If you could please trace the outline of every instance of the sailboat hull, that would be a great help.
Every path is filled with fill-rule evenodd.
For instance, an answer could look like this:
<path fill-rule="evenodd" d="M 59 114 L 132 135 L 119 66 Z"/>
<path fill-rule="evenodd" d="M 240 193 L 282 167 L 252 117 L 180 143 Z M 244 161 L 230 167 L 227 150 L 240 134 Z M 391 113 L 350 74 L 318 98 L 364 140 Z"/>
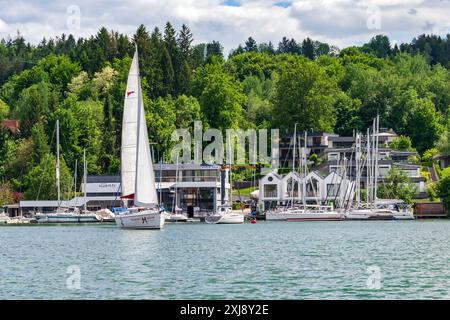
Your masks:
<path fill-rule="evenodd" d="M 117 226 L 124 229 L 162 229 L 164 225 L 165 219 L 163 215 L 157 210 L 145 210 L 133 213 L 129 213 L 129 212 L 114 216 Z"/>
<path fill-rule="evenodd" d="M 40 223 L 94 223 L 102 221 L 96 214 L 74 214 L 54 213 L 52 214 L 39 214 L 35 216 L 37 222 Z"/>
<path fill-rule="evenodd" d="M 338 221 L 344 219 L 341 213 L 333 211 L 321 210 L 309 210 L 297 209 L 295 210 L 273 211 L 266 212 L 266 221 Z"/>

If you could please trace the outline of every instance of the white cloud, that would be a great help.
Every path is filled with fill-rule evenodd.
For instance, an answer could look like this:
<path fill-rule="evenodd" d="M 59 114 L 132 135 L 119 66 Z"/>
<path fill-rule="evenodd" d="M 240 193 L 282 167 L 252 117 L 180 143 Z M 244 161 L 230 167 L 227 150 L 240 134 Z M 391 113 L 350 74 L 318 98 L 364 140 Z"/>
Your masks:
<path fill-rule="evenodd" d="M 383 33 L 400 42 L 410 41 L 413 37 L 425 32 L 432 32 L 442 34 L 450 32 L 450 1 L 446 0 L 293 0 L 292 5 L 286 8 L 273 5 L 281 0 L 241 0 L 241 6 L 237 7 L 223 5 L 221 0 L 138 0 L 132 1 L 114 0 L 110 1 L 72 0 L 55 1 L 45 0 L 35 2 L 28 0 L 20 0 L 16 1 L 0 0 L 0 38 L 15 35 L 18 29 L 29 41 L 37 43 L 44 37 L 54 37 L 64 33 L 73 33 L 77 36 L 88 36 L 96 33 L 101 26 L 131 35 L 142 22 L 150 31 L 156 26 L 163 28 L 166 21 L 171 21 L 177 29 L 184 22 L 192 29 L 196 42 L 219 40 L 225 48 L 226 53 L 251 36 L 259 42 L 271 40 L 275 45 L 284 36 L 301 40 L 308 36 L 312 38 L 340 46 L 345 46 L 367 42 L 374 34 Z M 67 8 L 71 5 L 77 5 L 81 11 L 80 29 L 67 29 L 67 20 L 72 18 L 67 13 Z M 380 10 L 380 29 L 369 29 L 366 24 L 370 14 L 367 7 L 376 5 Z"/>

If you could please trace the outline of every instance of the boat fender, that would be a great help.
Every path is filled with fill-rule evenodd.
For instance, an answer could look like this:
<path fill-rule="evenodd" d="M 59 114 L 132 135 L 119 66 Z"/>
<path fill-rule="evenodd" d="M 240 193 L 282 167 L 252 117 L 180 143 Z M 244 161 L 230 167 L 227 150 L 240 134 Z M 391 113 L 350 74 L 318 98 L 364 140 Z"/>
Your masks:
<path fill-rule="evenodd" d="M 256 219 L 251 219 L 251 223 L 254 224 L 256 224 Z"/>

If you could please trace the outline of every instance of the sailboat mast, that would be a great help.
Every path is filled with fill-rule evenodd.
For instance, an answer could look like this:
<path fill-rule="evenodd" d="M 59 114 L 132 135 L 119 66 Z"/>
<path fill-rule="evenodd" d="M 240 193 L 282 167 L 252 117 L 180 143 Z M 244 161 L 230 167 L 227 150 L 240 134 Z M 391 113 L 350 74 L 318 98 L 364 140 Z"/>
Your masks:
<path fill-rule="evenodd" d="M 160 207 L 162 203 L 162 190 L 161 186 L 162 178 L 162 165 L 164 161 L 164 152 L 163 154 L 160 165 L 159 180 L 159 203 Z"/>
<path fill-rule="evenodd" d="M 374 186 L 374 205 L 376 209 L 377 190 L 378 180 L 378 170 L 379 172 L 378 165 L 378 161 L 379 155 L 378 157 L 379 151 L 379 115 L 377 115 L 376 122 L 376 131 L 375 140 L 375 163 Z"/>
<path fill-rule="evenodd" d="M 296 148 L 296 144 L 297 136 L 296 132 L 297 124 L 296 122 L 294 127 L 293 144 L 293 152 L 292 173 L 293 175 L 295 171 L 295 166 Z M 293 206 L 294 202 L 294 177 L 292 174 L 291 180 L 291 206 Z"/>
<path fill-rule="evenodd" d="M 301 161 L 303 168 L 302 195 L 302 201 L 304 209 L 305 211 L 306 209 L 306 177 L 307 173 L 306 162 L 306 154 L 307 136 L 307 132 L 305 129 L 304 138 L 304 147 L 302 150 L 302 154 Z"/>
<path fill-rule="evenodd" d="M 84 148 L 83 153 L 83 162 L 84 170 L 83 174 L 84 186 L 84 213 L 88 212 L 87 211 L 87 204 L 86 202 L 87 198 L 86 194 L 87 176 L 87 170 L 86 155 L 86 151 Z"/>
<path fill-rule="evenodd" d="M 355 184 L 356 192 L 356 205 L 358 209 L 360 206 L 360 160 L 361 152 L 360 147 L 361 149 L 360 140 L 360 134 L 356 132 L 356 157 L 355 161 L 356 167 L 355 166 L 356 172 L 356 182 L 355 180 L 356 186 Z"/>
<path fill-rule="evenodd" d="M 141 102 L 141 85 L 140 80 L 139 63 L 137 63 L 137 73 L 138 85 L 137 96 L 138 100 L 137 117 L 137 128 L 136 149 L 136 168 L 138 167 L 139 163 L 139 150 L 140 134 L 141 128 L 140 130 L 141 124 L 141 119 L 142 115 L 141 108 L 142 107 Z M 135 199 L 136 197 L 137 184 L 138 182 L 137 175 L 136 173 L 135 180 Z M 137 45 L 136 44 L 136 54 L 138 51 Z"/>
<path fill-rule="evenodd" d="M 179 173 L 178 164 L 179 166 L 179 155 L 177 155 L 176 170 L 175 190 L 175 195 L 174 199 L 173 212 L 176 213 L 176 210 L 178 202 L 178 190 L 177 186 Z"/>
<path fill-rule="evenodd" d="M 376 153 L 375 155 L 376 148 L 375 144 L 376 126 L 376 120 L 377 119 L 373 118 L 372 129 L 372 152 L 371 150 L 372 156 L 372 189 L 371 187 L 372 194 L 371 196 L 372 200 L 372 208 L 374 208 L 375 204 L 375 179 L 376 181 L 375 172 L 375 163 Z"/>
<path fill-rule="evenodd" d="M 78 197 L 77 196 L 77 164 L 78 166 L 77 161 L 77 159 L 75 159 L 74 177 L 74 198 Z"/>
<path fill-rule="evenodd" d="M 57 192 L 58 208 L 59 208 L 61 203 L 60 186 L 60 159 L 59 140 L 59 118 L 56 122 L 56 176 Z"/>
<path fill-rule="evenodd" d="M 366 154 L 366 201 L 367 207 L 369 207 L 370 201 L 370 177 L 371 173 L 370 166 L 371 161 L 370 156 L 370 130 L 371 129 L 367 128 L 366 139 L 366 149 L 367 147 Z"/>

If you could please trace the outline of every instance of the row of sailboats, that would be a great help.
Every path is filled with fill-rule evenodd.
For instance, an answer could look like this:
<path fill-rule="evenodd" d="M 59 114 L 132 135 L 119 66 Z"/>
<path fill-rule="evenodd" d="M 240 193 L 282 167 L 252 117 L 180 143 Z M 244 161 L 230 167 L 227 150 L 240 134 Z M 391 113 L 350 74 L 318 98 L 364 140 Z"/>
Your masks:
<path fill-rule="evenodd" d="M 315 205 L 308 205 L 306 201 L 306 183 L 307 185 L 306 179 L 308 172 L 307 166 L 306 149 L 307 134 L 305 131 L 304 143 L 304 147 L 300 149 L 300 161 L 299 165 L 302 184 L 302 204 L 295 204 L 294 193 L 295 188 L 294 177 L 291 181 L 291 199 L 288 206 L 277 208 L 266 212 L 266 221 L 333 221 L 340 220 L 344 217 L 341 213 L 334 210 L 332 206 L 322 205 L 318 203 Z M 293 144 L 292 172 L 295 172 L 297 135 L 297 122 L 294 127 Z M 312 182 L 310 187 L 314 188 Z"/>
<path fill-rule="evenodd" d="M 362 147 L 362 135 L 358 133 L 356 137 L 356 143 L 354 147 L 355 159 L 355 176 L 353 181 L 349 179 L 353 162 L 353 151 L 349 162 L 344 156 L 344 163 L 341 172 L 341 180 L 338 191 L 338 194 L 343 186 L 344 194 L 339 200 L 337 193 L 334 202 L 334 207 L 321 204 L 317 201 L 317 205 L 307 205 L 306 200 L 307 169 L 306 149 L 307 133 L 304 138 L 305 147 L 300 149 L 300 177 L 302 181 L 301 204 L 295 203 L 294 194 L 294 179 L 291 180 L 291 198 L 288 205 L 266 211 L 266 221 L 312 221 L 317 220 L 322 221 L 345 220 L 409 220 L 414 219 L 412 207 L 397 200 L 381 199 L 377 198 L 379 170 L 378 164 L 379 158 L 379 115 L 373 122 L 372 131 L 367 129 L 365 154 Z M 364 167 L 366 170 L 366 203 L 361 202 L 361 178 Z M 292 172 L 295 172 L 297 135 L 296 131 L 297 123 L 294 128 L 293 149 L 293 159 Z M 313 182 L 310 187 L 314 188 Z"/>
<path fill-rule="evenodd" d="M 70 211 L 70 208 L 62 208 L 61 203 L 60 174 L 59 129 L 59 119 L 56 122 L 56 176 L 57 198 L 58 207 L 56 212 L 48 213 L 36 213 L 35 218 L 38 223 L 83 223 L 100 222 L 102 219 L 98 215 L 87 210 L 86 183 L 87 175 L 87 171 L 86 150 L 83 151 L 83 167 L 84 171 L 83 173 L 84 189 L 84 210 L 80 212 L 80 210 L 76 209 Z M 75 183 L 75 189 L 76 187 L 76 181 Z"/>
<path fill-rule="evenodd" d="M 394 199 L 378 199 L 377 194 L 378 194 L 379 166 L 379 137 L 380 133 L 379 126 L 379 115 L 373 120 L 372 133 L 368 127 L 366 137 L 366 148 L 365 155 L 362 151 L 362 136 L 358 133 L 356 136 L 355 155 L 356 168 L 355 181 L 355 202 L 350 202 L 351 206 L 341 208 L 344 210 L 346 219 L 355 220 L 410 220 L 414 219 L 413 211 L 411 206 Z M 364 204 L 361 200 L 361 182 L 362 172 L 364 167 L 366 167 L 366 200 Z"/>

